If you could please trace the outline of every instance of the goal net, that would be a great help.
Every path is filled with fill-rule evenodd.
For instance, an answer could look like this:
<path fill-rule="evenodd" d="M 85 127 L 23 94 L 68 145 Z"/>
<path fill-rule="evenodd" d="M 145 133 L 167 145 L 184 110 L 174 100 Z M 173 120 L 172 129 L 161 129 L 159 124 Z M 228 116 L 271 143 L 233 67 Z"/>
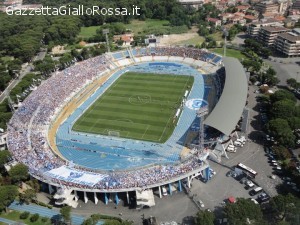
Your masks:
<path fill-rule="evenodd" d="M 120 137 L 120 132 L 118 131 L 109 130 L 108 133 L 109 136 L 118 137 Z"/>

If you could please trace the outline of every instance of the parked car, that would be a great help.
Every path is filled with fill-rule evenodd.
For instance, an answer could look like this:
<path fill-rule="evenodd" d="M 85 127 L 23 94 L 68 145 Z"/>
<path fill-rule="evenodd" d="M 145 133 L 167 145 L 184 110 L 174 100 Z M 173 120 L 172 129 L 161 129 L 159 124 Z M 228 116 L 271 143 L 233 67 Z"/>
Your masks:
<path fill-rule="evenodd" d="M 196 201 L 197 205 L 201 207 L 202 208 L 206 207 L 205 206 L 202 200 L 200 200 L 200 199 Z"/>
<path fill-rule="evenodd" d="M 249 199 L 256 204 L 259 204 L 255 199 L 251 198 Z"/>

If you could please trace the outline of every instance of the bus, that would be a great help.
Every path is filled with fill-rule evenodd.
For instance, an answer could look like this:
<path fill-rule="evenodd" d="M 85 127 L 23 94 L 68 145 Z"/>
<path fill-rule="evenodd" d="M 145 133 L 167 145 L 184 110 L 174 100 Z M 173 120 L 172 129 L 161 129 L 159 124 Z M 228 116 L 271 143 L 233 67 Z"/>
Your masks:
<path fill-rule="evenodd" d="M 255 178 L 257 174 L 257 172 L 241 163 L 238 163 L 237 166 L 237 168 L 241 169 L 242 171 L 252 178 Z"/>

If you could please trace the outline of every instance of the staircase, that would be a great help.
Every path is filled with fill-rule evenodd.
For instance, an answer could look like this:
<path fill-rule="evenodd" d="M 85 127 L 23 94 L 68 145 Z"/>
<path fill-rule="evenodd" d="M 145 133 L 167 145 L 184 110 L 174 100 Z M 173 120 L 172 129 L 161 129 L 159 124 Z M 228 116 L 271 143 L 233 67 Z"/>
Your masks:
<path fill-rule="evenodd" d="M 137 62 L 135 57 L 134 56 L 132 52 L 132 50 L 131 45 L 128 49 L 127 47 L 128 54 L 129 52 L 130 57 L 135 64 Z"/>
<path fill-rule="evenodd" d="M 53 198 L 56 199 L 55 204 L 58 205 L 68 205 L 74 208 L 76 208 L 78 204 L 77 200 L 76 202 L 77 196 L 71 193 L 72 191 L 72 190 L 64 188 L 59 188 L 55 195 L 54 194 Z"/>

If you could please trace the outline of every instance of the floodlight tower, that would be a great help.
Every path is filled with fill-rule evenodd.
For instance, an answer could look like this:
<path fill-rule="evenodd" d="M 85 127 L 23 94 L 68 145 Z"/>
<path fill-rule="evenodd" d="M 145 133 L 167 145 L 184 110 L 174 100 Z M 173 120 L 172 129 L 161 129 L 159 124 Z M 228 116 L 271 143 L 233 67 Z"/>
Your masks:
<path fill-rule="evenodd" d="M 104 34 L 106 38 L 107 50 L 108 54 L 110 52 L 109 41 L 108 35 L 109 33 L 109 29 L 103 29 L 103 34 Z"/>
<path fill-rule="evenodd" d="M 222 29 L 224 37 L 224 51 L 223 56 L 226 57 L 226 52 L 227 40 L 228 32 L 226 28 L 227 27 L 223 27 Z"/>
<path fill-rule="evenodd" d="M 8 104 L 10 108 L 13 113 L 15 112 L 14 103 L 11 98 L 9 94 L 7 98 L 8 98 Z"/>
<path fill-rule="evenodd" d="M 199 108 L 197 111 L 197 116 L 199 119 L 199 149 L 197 150 L 203 150 L 204 146 L 204 123 L 203 123 L 205 115 L 209 114 L 208 113 L 208 106 L 206 106 Z"/>

